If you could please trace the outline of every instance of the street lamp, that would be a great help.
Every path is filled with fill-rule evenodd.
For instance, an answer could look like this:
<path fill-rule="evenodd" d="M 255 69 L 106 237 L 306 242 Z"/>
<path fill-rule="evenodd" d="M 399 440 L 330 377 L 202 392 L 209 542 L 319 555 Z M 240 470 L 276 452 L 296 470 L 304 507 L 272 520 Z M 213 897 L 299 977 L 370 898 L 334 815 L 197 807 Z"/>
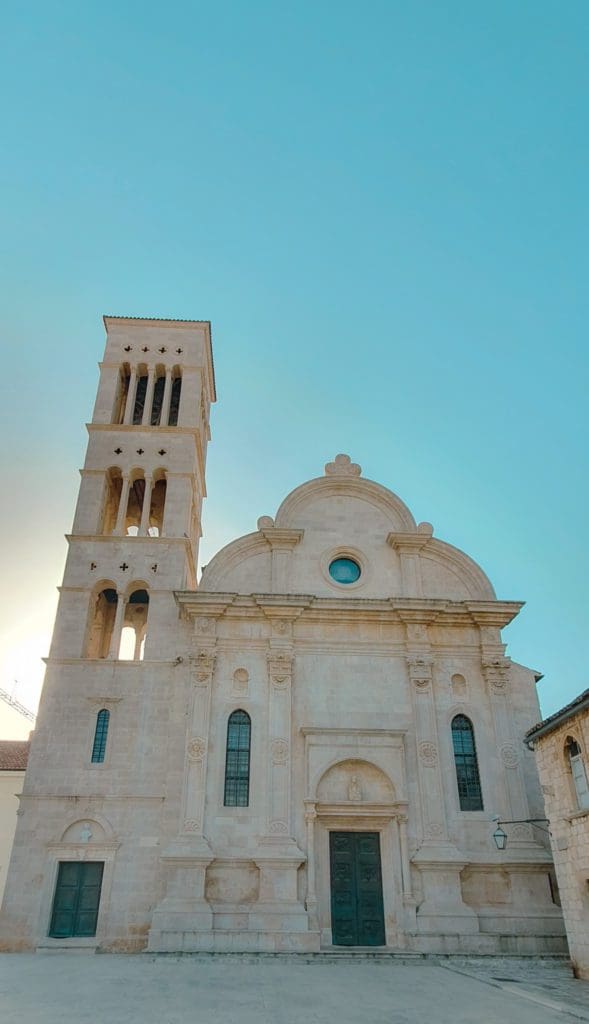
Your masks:
<path fill-rule="evenodd" d="M 506 845 L 507 840 L 507 836 L 505 832 L 501 827 L 499 823 L 493 835 L 493 838 L 497 846 L 498 850 L 504 850 Z"/>
<path fill-rule="evenodd" d="M 493 838 L 498 850 L 502 851 L 506 848 L 507 840 L 507 833 L 500 827 L 504 824 L 531 824 L 543 831 L 549 834 L 549 829 L 542 826 L 549 824 L 549 819 L 518 819 L 501 821 L 497 816 L 492 820 L 497 822 L 497 827 L 493 834 Z"/>

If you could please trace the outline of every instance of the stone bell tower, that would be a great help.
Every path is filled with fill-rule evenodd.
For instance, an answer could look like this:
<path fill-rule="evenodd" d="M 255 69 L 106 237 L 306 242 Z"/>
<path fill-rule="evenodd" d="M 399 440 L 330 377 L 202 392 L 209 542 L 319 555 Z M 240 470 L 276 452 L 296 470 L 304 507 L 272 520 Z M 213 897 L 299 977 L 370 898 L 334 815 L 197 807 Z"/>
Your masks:
<path fill-rule="evenodd" d="M 104 317 L 107 340 L 92 422 L 88 426 L 89 440 L 69 549 L 50 656 L 112 660 L 166 657 L 166 628 L 178 619 L 173 590 L 194 588 L 201 526 L 210 407 L 216 397 L 209 322 L 200 322 Z"/>
<path fill-rule="evenodd" d="M 142 930 L 157 877 L 157 847 L 162 826 L 169 748 L 163 739 L 171 721 L 170 695 L 177 693 L 183 659 L 179 654 L 179 614 L 174 591 L 195 589 L 211 403 L 216 399 L 209 322 L 105 317 L 106 345 L 74 519 L 39 713 L 26 777 L 0 921 L 0 950 L 95 944 L 108 932 L 114 949 L 143 948 Z"/>

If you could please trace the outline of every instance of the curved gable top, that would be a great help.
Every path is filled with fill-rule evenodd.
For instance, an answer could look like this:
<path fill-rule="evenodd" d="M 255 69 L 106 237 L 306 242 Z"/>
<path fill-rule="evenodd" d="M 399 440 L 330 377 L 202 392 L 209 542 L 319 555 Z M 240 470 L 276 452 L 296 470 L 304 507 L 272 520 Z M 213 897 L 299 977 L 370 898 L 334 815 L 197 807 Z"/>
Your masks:
<path fill-rule="evenodd" d="M 494 600 L 493 586 L 478 565 L 460 550 L 432 537 L 432 526 L 427 523 L 417 524 L 410 510 L 398 496 L 382 485 L 361 477 L 361 468 L 346 455 L 339 455 L 325 466 L 325 476 L 313 479 L 294 489 L 282 502 L 274 519 L 263 515 L 258 521 L 258 531 L 233 541 L 215 555 L 204 571 L 199 589 L 212 592 L 257 593 L 303 593 L 326 597 L 350 597 L 383 598 L 400 596 L 462 600 Z M 350 591 L 334 583 L 326 572 L 330 559 L 346 552 L 362 566 L 360 579 Z"/>
<path fill-rule="evenodd" d="M 357 498 L 371 504 L 382 512 L 391 523 L 391 527 L 401 531 L 414 532 L 417 528 L 416 523 L 410 511 L 397 495 L 378 483 L 361 477 L 328 475 L 311 480 L 299 486 L 287 496 L 280 506 L 276 515 L 275 526 L 283 528 L 292 528 L 297 526 L 297 520 L 306 506 L 318 499 L 344 495 Z"/>

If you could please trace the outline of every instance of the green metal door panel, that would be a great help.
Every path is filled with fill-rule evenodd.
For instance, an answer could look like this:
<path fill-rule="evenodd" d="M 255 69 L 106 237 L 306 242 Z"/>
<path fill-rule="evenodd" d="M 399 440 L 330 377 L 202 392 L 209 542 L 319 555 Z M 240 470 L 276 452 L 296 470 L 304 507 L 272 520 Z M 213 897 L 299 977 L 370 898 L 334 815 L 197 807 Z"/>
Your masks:
<path fill-rule="evenodd" d="M 332 833 L 330 838 L 331 892 L 332 922 L 333 943 L 339 945 L 357 945 L 355 857 L 353 833 Z"/>
<path fill-rule="evenodd" d="M 385 945 L 384 920 L 380 852 L 379 833 L 357 833 L 356 855 L 357 867 L 358 945 Z"/>
<path fill-rule="evenodd" d="M 49 933 L 50 937 L 63 938 L 78 936 L 92 936 L 96 934 L 96 928 L 104 862 L 60 862 Z"/>
<path fill-rule="evenodd" d="M 385 945 L 385 937 L 379 834 L 363 832 L 330 832 L 331 899 L 332 919 L 332 940 L 335 945 Z"/>

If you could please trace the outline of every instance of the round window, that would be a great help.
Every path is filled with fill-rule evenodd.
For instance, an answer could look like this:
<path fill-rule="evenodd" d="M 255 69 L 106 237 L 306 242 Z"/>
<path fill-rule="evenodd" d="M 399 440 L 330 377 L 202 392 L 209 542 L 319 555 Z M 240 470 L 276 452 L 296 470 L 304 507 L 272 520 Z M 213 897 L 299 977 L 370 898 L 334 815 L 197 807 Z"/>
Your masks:
<path fill-rule="evenodd" d="M 349 558 L 341 557 L 332 561 L 329 566 L 329 573 L 333 580 L 342 584 L 351 584 L 356 582 L 359 578 L 361 574 L 361 569 L 357 562 Z"/>

